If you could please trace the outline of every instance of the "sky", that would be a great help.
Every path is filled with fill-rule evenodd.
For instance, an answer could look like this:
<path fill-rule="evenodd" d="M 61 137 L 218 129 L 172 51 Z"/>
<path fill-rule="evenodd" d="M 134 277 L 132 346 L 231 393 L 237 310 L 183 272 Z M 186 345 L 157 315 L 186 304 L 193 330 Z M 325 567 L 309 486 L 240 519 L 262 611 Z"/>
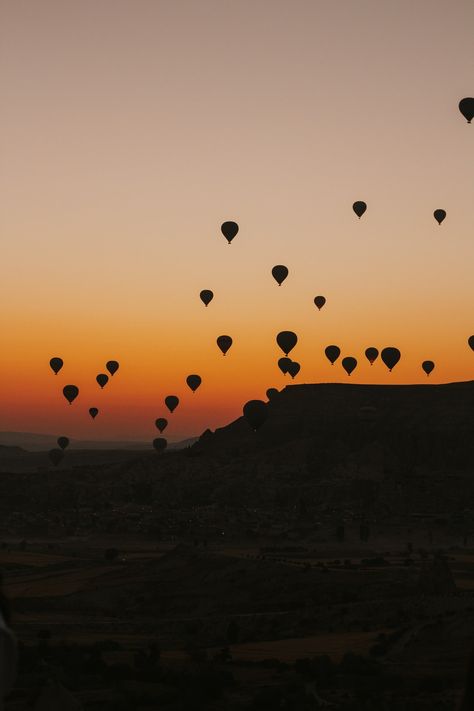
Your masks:
<path fill-rule="evenodd" d="M 460 98 L 474 95 L 474 4 L 469 0 L 139 0 L 2 0 L 0 14 L 1 168 L 0 430 L 40 432 L 90 439 L 151 439 L 158 435 L 153 421 L 167 414 L 163 397 L 176 393 L 181 401 L 165 433 L 173 441 L 224 425 L 240 415 L 245 402 L 293 382 L 279 372 L 275 335 L 282 330 L 294 330 L 300 340 L 290 356 L 302 364 L 295 382 L 438 383 L 474 379 L 474 355 L 466 341 L 474 331 L 474 219 L 473 178 L 474 130 L 457 111 Z M 366 347 L 398 346 L 403 356 L 391 374 L 379 360 L 371 367 L 363 355 Z M 332 367 L 323 354 L 327 344 L 339 344 L 343 356 L 357 357 L 357 369 L 348 377 L 338 362 Z M 120 361 L 120 369 L 102 391 L 94 380 L 110 358 Z M 219 229 L 225 220 L 236 220 L 241 230 L 229 247 Z M 275 263 L 289 267 L 288 279 L 279 288 L 270 274 Z M 220 334 L 232 335 L 234 345 L 224 358 L 215 343 Z M 71 406 L 61 394 L 64 384 L 77 384 L 81 393 Z M 200 373 L 203 385 L 193 394 L 186 386 L 185 377 Z M 56 377 L 47 365 L 52 356 L 63 357 L 64 368 Z M 360 221 L 351 210 L 355 200 L 364 200 L 369 208 Z M 198 297 L 201 289 L 213 289 L 215 298 L 206 309 Z M 436 362 L 429 381 L 420 366 L 425 358 Z M 432 216 L 438 207 L 448 212 L 441 227 Z M 328 301 L 320 312 L 312 300 L 321 293 Z M 89 406 L 101 410 L 95 421 L 88 416 Z"/>

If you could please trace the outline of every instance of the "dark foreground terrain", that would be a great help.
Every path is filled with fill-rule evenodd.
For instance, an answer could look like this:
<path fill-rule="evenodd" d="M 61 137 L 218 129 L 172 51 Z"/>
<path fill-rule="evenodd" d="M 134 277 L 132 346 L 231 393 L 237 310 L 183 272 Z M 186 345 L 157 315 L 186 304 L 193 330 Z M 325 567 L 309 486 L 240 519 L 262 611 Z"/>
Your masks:
<path fill-rule="evenodd" d="M 456 709 L 464 683 L 467 659 L 474 642 L 474 382 L 439 386 L 391 386 L 312 385 L 288 387 L 270 401 L 268 422 L 255 434 L 242 419 L 213 433 L 207 432 L 190 449 L 158 455 L 153 452 L 98 452 L 81 460 L 70 451 L 57 469 L 19 449 L 4 447 L 0 451 L 0 560 L 14 612 L 14 627 L 21 644 L 21 671 L 7 709 L 167 710 L 320 709 L 388 711 Z"/>

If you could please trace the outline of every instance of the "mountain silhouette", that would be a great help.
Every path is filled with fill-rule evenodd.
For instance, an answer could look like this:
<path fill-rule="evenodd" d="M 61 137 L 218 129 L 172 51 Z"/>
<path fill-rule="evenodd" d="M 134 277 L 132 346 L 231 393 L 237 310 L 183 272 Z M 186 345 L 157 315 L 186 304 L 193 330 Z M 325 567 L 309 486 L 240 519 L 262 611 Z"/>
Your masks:
<path fill-rule="evenodd" d="M 473 412 L 474 381 L 441 385 L 409 385 L 405 386 L 334 384 L 293 385 L 274 395 L 268 405 L 268 419 L 256 433 L 242 417 L 214 432 L 207 430 L 191 448 L 167 455 L 158 463 L 156 459 L 141 460 L 140 468 L 156 471 L 156 485 L 164 499 L 172 496 L 184 499 L 192 493 L 198 503 L 252 506 L 267 501 L 270 507 L 277 501 L 305 501 L 305 505 L 334 506 L 341 511 L 346 505 L 360 514 L 385 515 L 391 512 L 411 512 L 464 509 L 473 485 L 471 481 L 472 462 L 474 458 Z"/>

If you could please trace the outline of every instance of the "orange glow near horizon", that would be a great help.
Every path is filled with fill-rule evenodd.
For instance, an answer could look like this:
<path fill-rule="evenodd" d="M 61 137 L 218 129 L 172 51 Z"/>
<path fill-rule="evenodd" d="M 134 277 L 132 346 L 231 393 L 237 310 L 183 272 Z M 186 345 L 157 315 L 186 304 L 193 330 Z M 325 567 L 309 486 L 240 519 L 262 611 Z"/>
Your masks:
<path fill-rule="evenodd" d="M 158 435 L 153 421 L 163 415 L 170 423 L 164 434 L 173 442 L 221 426 L 238 417 L 247 399 L 264 398 L 268 387 L 320 382 L 381 383 L 439 383 L 474 379 L 474 354 L 466 343 L 474 328 L 472 166 L 474 131 L 457 111 L 458 99 L 474 94 L 472 80 L 474 7 L 468 1 L 425 0 L 382 5 L 375 0 L 343 4 L 301 0 L 291 7 L 282 0 L 259 4 L 152 0 L 73 4 L 55 0 L 19 3 L 7 0 L 1 13 L 2 55 L 0 74 L 5 100 L 2 134 L 2 321 L 0 430 L 41 432 L 87 439 L 149 440 Z M 300 340 L 290 356 L 302 364 L 295 381 L 280 374 L 275 336 L 279 330 L 295 330 Z M 398 346 L 403 357 L 391 374 L 379 360 L 371 367 L 363 354 L 367 347 Z M 94 380 L 110 358 L 120 361 L 120 369 L 102 391 Z M 236 220 L 241 229 L 230 247 L 219 231 L 224 220 Z M 270 274 L 275 263 L 289 266 L 289 277 L 279 288 Z M 78 384 L 80 396 L 70 407 L 60 392 L 66 383 Z M 221 333 L 234 337 L 232 349 L 224 358 L 214 342 Z M 340 345 L 341 359 L 332 368 L 323 353 L 329 343 Z M 349 378 L 341 368 L 342 356 L 355 356 L 359 365 Z M 200 373 L 203 383 L 194 395 L 184 382 L 189 373 Z M 179 408 L 170 415 L 162 402 L 167 393 L 180 396 Z M 360 221 L 351 210 L 354 200 L 365 200 L 369 208 Z M 65 366 L 56 377 L 47 365 L 52 356 L 62 356 Z M 206 309 L 199 299 L 200 290 L 212 289 L 216 297 Z M 420 368 L 425 358 L 437 363 L 429 379 Z M 436 207 L 448 211 L 441 227 L 432 218 Z M 328 300 L 321 312 L 312 303 L 318 293 Z M 92 405 L 101 410 L 94 422 L 87 413 Z"/>

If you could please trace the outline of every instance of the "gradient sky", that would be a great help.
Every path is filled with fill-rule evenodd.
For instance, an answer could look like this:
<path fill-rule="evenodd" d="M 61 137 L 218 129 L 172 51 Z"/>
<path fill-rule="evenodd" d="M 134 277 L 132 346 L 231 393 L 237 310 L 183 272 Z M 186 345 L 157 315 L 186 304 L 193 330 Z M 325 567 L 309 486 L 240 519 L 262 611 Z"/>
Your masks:
<path fill-rule="evenodd" d="M 289 328 L 301 339 L 291 355 L 303 365 L 295 382 L 414 383 L 428 381 L 419 364 L 428 357 L 437 363 L 428 383 L 473 379 L 474 355 L 465 342 L 474 331 L 474 221 L 473 178 L 474 130 L 457 111 L 460 98 L 474 95 L 474 5 L 471 0 L 46 0 L 2 0 L 0 15 L 1 155 L 1 269 L 0 429 L 51 433 L 91 439 L 119 438 L 150 439 L 158 434 L 153 420 L 166 414 L 162 398 L 173 393 L 183 398 L 165 434 L 175 440 L 220 426 L 240 415 L 245 400 L 264 397 L 267 388 L 289 384 L 277 368 L 276 332 Z M 391 375 L 380 361 L 371 368 L 362 354 L 367 346 L 399 346 L 403 357 Z M 332 368 L 322 352 L 332 342 L 360 362 L 350 380 L 338 363 Z M 120 360 L 121 369 L 102 392 L 94 381 L 108 359 Z M 241 229 L 230 248 L 219 231 L 224 220 L 237 220 Z M 291 272 L 281 289 L 271 278 L 271 267 L 282 262 Z M 231 334 L 235 344 L 224 359 L 214 343 L 219 334 Z M 71 407 L 60 392 L 67 383 L 77 384 L 82 392 Z M 200 373 L 204 383 L 194 395 L 183 382 L 189 373 Z M 369 209 L 359 222 L 350 208 L 355 200 L 366 200 Z M 66 365 L 56 378 L 48 367 L 51 356 L 62 356 Z M 199 300 L 199 291 L 211 288 L 216 297 L 207 310 Z M 436 207 L 447 210 L 446 221 L 439 227 L 431 214 Z M 316 294 L 326 295 L 327 305 L 319 313 L 312 302 Z M 102 410 L 94 422 L 86 412 L 93 405 Z"/>

